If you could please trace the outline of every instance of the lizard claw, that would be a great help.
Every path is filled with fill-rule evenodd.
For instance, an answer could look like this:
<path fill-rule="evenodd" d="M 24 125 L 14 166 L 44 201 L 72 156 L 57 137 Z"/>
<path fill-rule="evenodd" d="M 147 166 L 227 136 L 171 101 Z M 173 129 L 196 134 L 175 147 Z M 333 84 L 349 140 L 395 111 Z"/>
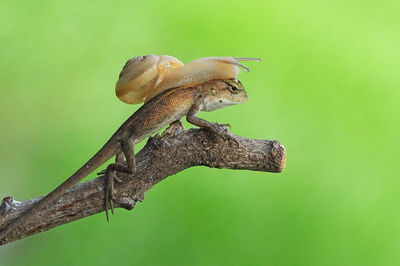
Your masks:
<path fill-rule="evenodd" d="M 225 128 L 227 127 L 232 128 L 231 124 L 229 123 L 215 123 L 217 122 L 213 123 L 212 124 L 218 127 Z"/>
<path fill-rule="evenodd" d="M 99 172 L 98 171 L 97 175 L 105 175 L 106 174 L 106 170 L 103 170 Z"/>
<path fill-rule="evenodd" d="M 229 140 L 233 141 L 237 145 L 239 144 L 236 138 L 230 134 L 226 128 L 227 127 L 232 127 L 230 126 L 232 125 L 228 124 L 212 123 L 209 129 L 221 137 L 225 140 Z"/>
<path fill-rule="evenodd" d="M 105 192 L 105 210 L 106 214 L 107 222 L 109 222 L 109 209 L 111 210 L 111 214 L 114 215 L 114 210 L 113 201 L 115 198 L 114 179 L 116 177 L 115 172 L 108 167 L 106 171 L 106 176 L 105 181 L 106 179 Z"/>

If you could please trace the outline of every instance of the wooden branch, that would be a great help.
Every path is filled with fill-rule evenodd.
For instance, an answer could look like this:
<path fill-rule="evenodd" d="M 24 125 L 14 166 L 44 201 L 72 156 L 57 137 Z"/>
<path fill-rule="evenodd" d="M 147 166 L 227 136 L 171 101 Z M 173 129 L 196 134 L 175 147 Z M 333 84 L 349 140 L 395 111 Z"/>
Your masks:
<path fill-rule="evenodd" d="M 116 185 L 117 197 L 114 206 L 132 210 L 138 201 L 142 201 L 146 192 L 153 186 L 167 177 L 175 174 L 187 168 L 195 166 L 207 166 L 213 168 L 243 169 L 248 170 L 271 172 L 282 172 L 285 166 L 286 160 L 285 148 L 277 141 L 247 139 L 231 134 L 237 139 L 238 145 L 232 141 L 225 141 L 207 130 L 201 129 L 194 129 L 186 130 L 180 125 L 175 125 L 168 128 L 161 136 L 157 135 L 149 139 L 145 147 L 136 155 L 137 171 L 134 178 L 121 174 L 122 183 Z M 104 211 L 104 175 L 95 179 L 75 185 L 60 198 L 36 214 L 34 218 L 18 228 L 13 230 L 4 238 L 0 240 L 0 246 L 30 235 L 48 230 L 54 227 Z M 8 223 L 22 213 L 25 209 L 29 208 L 42 197 L 35 198 L 21 202 L 17 202 L 10 197 L 5 197 L 0 208 L 0 229 Z"/>

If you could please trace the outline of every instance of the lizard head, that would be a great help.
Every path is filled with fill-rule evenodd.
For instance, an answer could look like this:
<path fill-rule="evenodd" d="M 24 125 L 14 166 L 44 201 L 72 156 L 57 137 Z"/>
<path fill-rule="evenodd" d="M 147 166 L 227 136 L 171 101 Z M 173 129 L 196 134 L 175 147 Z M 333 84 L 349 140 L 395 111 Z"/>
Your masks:
<path fill-rule="evenodd" d="M 201 95 L 202 99 L 202 111 L 211 111 L 232 105 L 244 103 L 248 102 L 248 97 L 246 92 L 241 82 L 234 78 L 233 79 L 219 80 L 214 80 L 207 83 L 203 86 Z"/>

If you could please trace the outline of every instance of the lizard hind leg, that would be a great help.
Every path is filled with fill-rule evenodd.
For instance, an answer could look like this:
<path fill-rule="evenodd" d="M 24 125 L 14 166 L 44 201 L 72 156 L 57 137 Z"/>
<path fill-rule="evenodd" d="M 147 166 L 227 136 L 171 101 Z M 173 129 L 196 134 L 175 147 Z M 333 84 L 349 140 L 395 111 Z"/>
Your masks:
<path fill-rule="evenodd" d="M 114 207 L 113 202 L 116 198 L 114 186 L 116 180 L 118 183 L 123 182 L 117 177 L 116 172 L 119 172 L 133 175 L 136 171 L 136 166 L 134 150 L 134 140 L 130 138 L 121 142 L 122 152 L 116 155 L 116 162 L 108 165 L 106 171 L 106 177 L 105 182 L 106 180 L 105 197 L 105 209 L 107 221 L 109 221 L 109 214 L 108 210 L 110 209 L 112 214 L 114 215 Z"/>
<path fill-rule="evenodd" d="M 118 153 L 115 157 L 115 163 L 120 164 L 126 164 L 126 160 L 125 156 L 123 152 Z M 97 173 L 97 175 L 106 175 L 107 173 L 107 169 L 106 169 L 104 170 L 103 170 Z M 115 180 L 120 183 L 122 181 L 116 176 L 115 175 Z"/>
<path fill-rule="evenodd" d="M 126 159 L 124 154 L 125 153 L 121 152 L 117 154 L 115 158 L 115 162 L 118 163 L 122 163 L 120 164 L 126 163 Z"/>

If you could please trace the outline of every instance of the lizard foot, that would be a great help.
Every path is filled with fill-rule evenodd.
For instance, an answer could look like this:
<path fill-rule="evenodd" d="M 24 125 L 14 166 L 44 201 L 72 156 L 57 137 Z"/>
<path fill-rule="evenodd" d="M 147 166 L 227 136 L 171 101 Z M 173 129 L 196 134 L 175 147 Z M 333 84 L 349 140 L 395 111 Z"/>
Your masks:
<path fill-rule="evenodd" d="M 112 164 L 108 165 L 106 170 L 101 172 L 105 172 L 106 175 L 105 180 L 106 184 L 105 185 L 105 209 L 107 221 L 109 222 L 109 208 L 111 211 L 112 215 L 114 215 L 114 210 L 113 201 L 116 199 L 115 182 L 120 183 L 123 181 L 116 176 L 116 172 L 128 173 L 128 174 L 132 173 L 132 172 L 127 165 L 119 163 L 110 163 Z"/>
<path fill-rule="evenodd" d="M 221 137 L 225 140 L 230 140 L 237 144 L 238 146 L 238 142 L 236 138 L 230 134 L 226 128 L 227 127 L 232 127 L 230 126 L 232 125 L 228 124 L 212 123 L 208 129 Z"/>
<path fill-rule="evenodd" d="M 98 175 L 105 175 L 106 174 L 106 170 L 102 170 L 102 171 L 95 173 Z"/>
<path fill-rule="evenodd" d="M 105 169 L 97 173 L 97 175 L 106 175 L 107 173 L 107 169 Z M 121 183 L 123 181 L 115 175 L 114 179 L 117 183 Z"/>

